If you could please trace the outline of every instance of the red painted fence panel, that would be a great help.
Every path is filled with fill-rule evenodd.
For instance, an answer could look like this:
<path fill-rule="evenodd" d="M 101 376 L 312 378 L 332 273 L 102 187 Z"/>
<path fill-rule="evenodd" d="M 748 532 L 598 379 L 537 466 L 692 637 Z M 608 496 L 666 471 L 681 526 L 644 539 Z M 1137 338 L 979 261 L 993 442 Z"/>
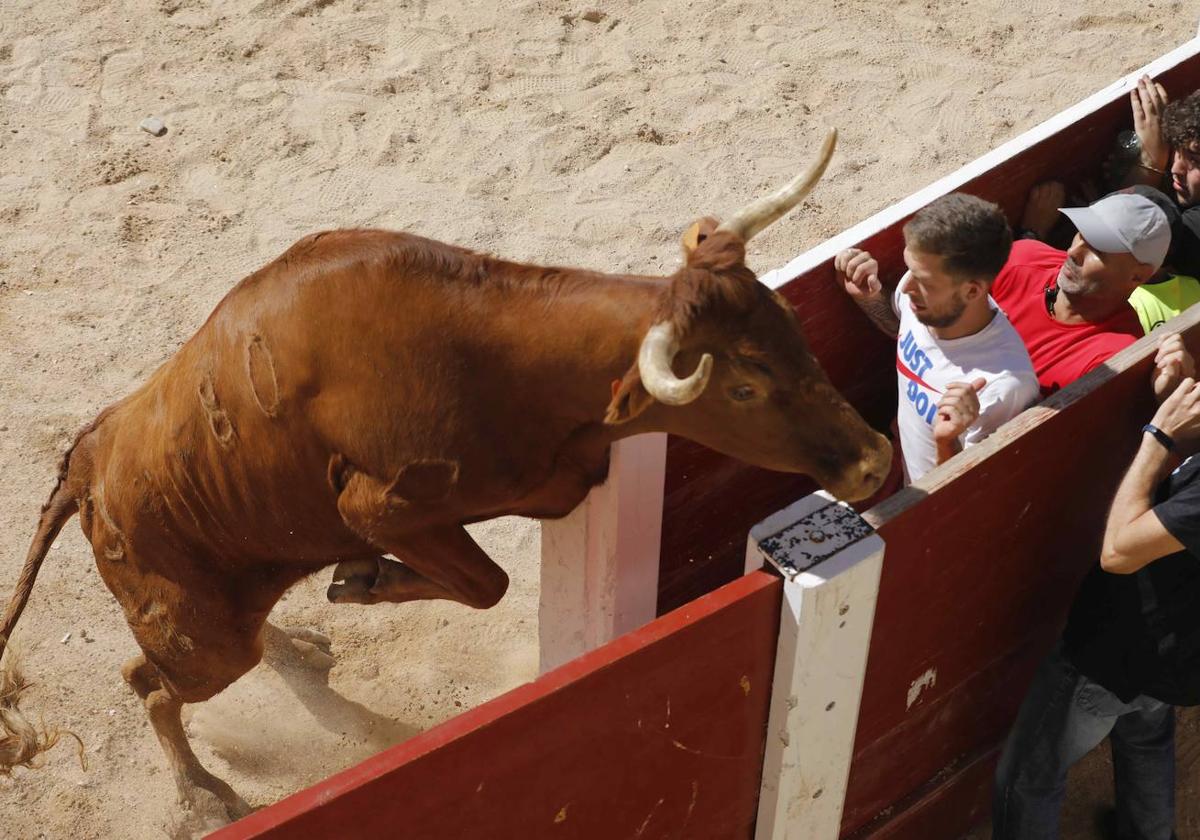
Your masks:
<path fill-rule="evenodd" d="M 1095 389 L 1074 388 L 1014 422 L 1001 433 L 1008 442 L 969 467 L 945 472 L 933 487 L 905 489 L 865 515 L 887 543 L 844 816 L 844 832 L 859 830 L 884 810 L 903 811 L 904 801 L 923 798 L 929 786 L 942 787 L 968 757 L 995 749 L 1003 739 L 1036 665 L 1054 640 L 1082 575 L 1097 562 L 1104 518 L 1116 486 L 1141 438 L 1137 431 L 1151 413 L 1148 356 Z M 960 795 L 987 798 L 987 786 L 972 777 Z M 914 833 L 896 835 L 894 826 L 878 836 L 927 836 Z M 931 683 L 925 690 L 913 691 L 917 682 Z"/>
<path fill-rule="evenodd" d="M 781 580 L 758 571 L 554 671 L 211 835 L 216 840 L 251 838 L 404 838 L 408 840 L 529 840 L 533 838 L 676 838 L 726 840 L 753 836 L 780 609 Z"/>

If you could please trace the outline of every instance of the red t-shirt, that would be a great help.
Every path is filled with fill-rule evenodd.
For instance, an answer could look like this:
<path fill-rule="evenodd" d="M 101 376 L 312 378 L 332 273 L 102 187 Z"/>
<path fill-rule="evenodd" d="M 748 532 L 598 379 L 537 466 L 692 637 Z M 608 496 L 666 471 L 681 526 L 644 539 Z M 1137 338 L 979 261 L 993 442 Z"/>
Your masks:
<path fill-rule="evenodd" d="M 992 297 L 1004 311 L 1026 345 L 1043 394 L 1048 395 L 1077 379 L 1141 337 L 1143 331 L 1134 308 L 1126 305 L 1107 321 L 1065 325 L 1051 317 L 1047 311 L 1044 294 L 1047 287 L 1054 287 L 1067 254 L 1035 240 L 1019 240 L 1014 243 L 1008 260 L 994 282 L 991 291 Z"/>

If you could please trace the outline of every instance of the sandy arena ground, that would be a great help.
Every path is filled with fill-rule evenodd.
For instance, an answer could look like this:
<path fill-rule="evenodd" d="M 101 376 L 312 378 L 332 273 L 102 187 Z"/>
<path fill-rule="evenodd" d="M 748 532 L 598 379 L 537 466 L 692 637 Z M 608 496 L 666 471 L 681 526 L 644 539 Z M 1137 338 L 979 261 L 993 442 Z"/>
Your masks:
<path fill-rule="evenodd" d="M 679 232 L 697 215 L 727 212 L 781 182 L 806 162 L 823 123 L 841 128 L 841 147 L 827 177 L 803 208 L 753 242 L 751 265 L 761 272 L 925 185 L 1188 39 L 1195 29 L 1194 9 L 1179 2 L 1116 0 L 1048 9 L 1032 0 L 787 3 L 747 0 L 698 2 L 381 0 L 2 0 L 0 21 L 0 588 L 7 599 L 61 453 L 79 426 L 138 384 L 191 334 L 232 284 L 310 231 L 356 224 L 399 228 L 519 259 L 653 273 L 674 266 Z M 505 519 L 474 530 L 514 580 L 506 600 L 487 614 L 444 603 L 369 608 L 328 605 L 324 575 L 290 592 L 276 616 L 329 633 L 338 659 L 327 687 L 301 684 L 298 698 L 276 671 L 262 666 L 212 702 L 190 710 L 190 730 L 200 758 L 254 804 L 266 804 L 535 675 L 539 533 L 530 522 Z M 17 637 L 35 685 L 24 705 L 83 738 L 90 767 L 83 773 L 69 745 L 51 752 L 44 768 L 0 780 L 0 836 L 16 838 L 159 837 L 175 794 L 143 709 L 117 673 L 136 648 L 75 524 L 69 524 L 48 558 Z M 1196 837 L 1197 761 L 1194 747 L 1181 781 L 1181 800 L 1192 799 L 1183 837 Z M 1076 786 L 1071 838 L 1090 837 L 1091 784 Z M 169 131 L 156 139 L 137 127 L 150 114 L 163 118 Z M 1103 777 L 1102 754 L 1083 770 Z"/>

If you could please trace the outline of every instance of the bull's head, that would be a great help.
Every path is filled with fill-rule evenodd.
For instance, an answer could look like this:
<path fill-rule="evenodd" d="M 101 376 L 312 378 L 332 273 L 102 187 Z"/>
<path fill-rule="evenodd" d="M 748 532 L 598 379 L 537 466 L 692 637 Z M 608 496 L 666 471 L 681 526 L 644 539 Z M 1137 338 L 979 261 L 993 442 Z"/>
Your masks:
<path fill-rule="evenodd" d="M 829 132 L 816 164 L 777 192 L 752 204 L 721 225 L 709 217 L 694 224 L 684 236 L 685 265 L 672 276 L 642 341 L 637 360 L 615 390 L 605 422 L 622 424 L 648 411 L 657 414 L 652 424 L 747 462 L 774 470 L 808 473 L 837 497 L 852 500 L 868 497 L 879 487 L 890 466 L 891 447 L 884 437 L 869 427 L 833 386 L 808 349 L 793 309 L 782 296 L 766 288 L 745 265 L 745 242 L 798 204 L 822 175 L 832 154 L 837 133 Z"/>

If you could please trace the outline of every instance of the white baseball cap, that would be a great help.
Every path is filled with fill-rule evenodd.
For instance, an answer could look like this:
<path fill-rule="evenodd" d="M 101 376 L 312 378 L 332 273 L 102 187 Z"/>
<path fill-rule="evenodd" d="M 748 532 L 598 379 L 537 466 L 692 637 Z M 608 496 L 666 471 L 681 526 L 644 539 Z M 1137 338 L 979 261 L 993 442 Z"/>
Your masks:
<path fill-rule="evenodd" d="M 1170 225 L 1164 212 L 1152 201 L 1138 194 L 1117 193 L 1106 196 L 1087 207 L 1079 208 L 1060 208 L 1061 212 L 1072 221 L 1085 241 L 1094 249 L 1107 253 L 1130 253 L 1141 263 L 1159 268 L 1166 256 L 1171 242 Z"/>

